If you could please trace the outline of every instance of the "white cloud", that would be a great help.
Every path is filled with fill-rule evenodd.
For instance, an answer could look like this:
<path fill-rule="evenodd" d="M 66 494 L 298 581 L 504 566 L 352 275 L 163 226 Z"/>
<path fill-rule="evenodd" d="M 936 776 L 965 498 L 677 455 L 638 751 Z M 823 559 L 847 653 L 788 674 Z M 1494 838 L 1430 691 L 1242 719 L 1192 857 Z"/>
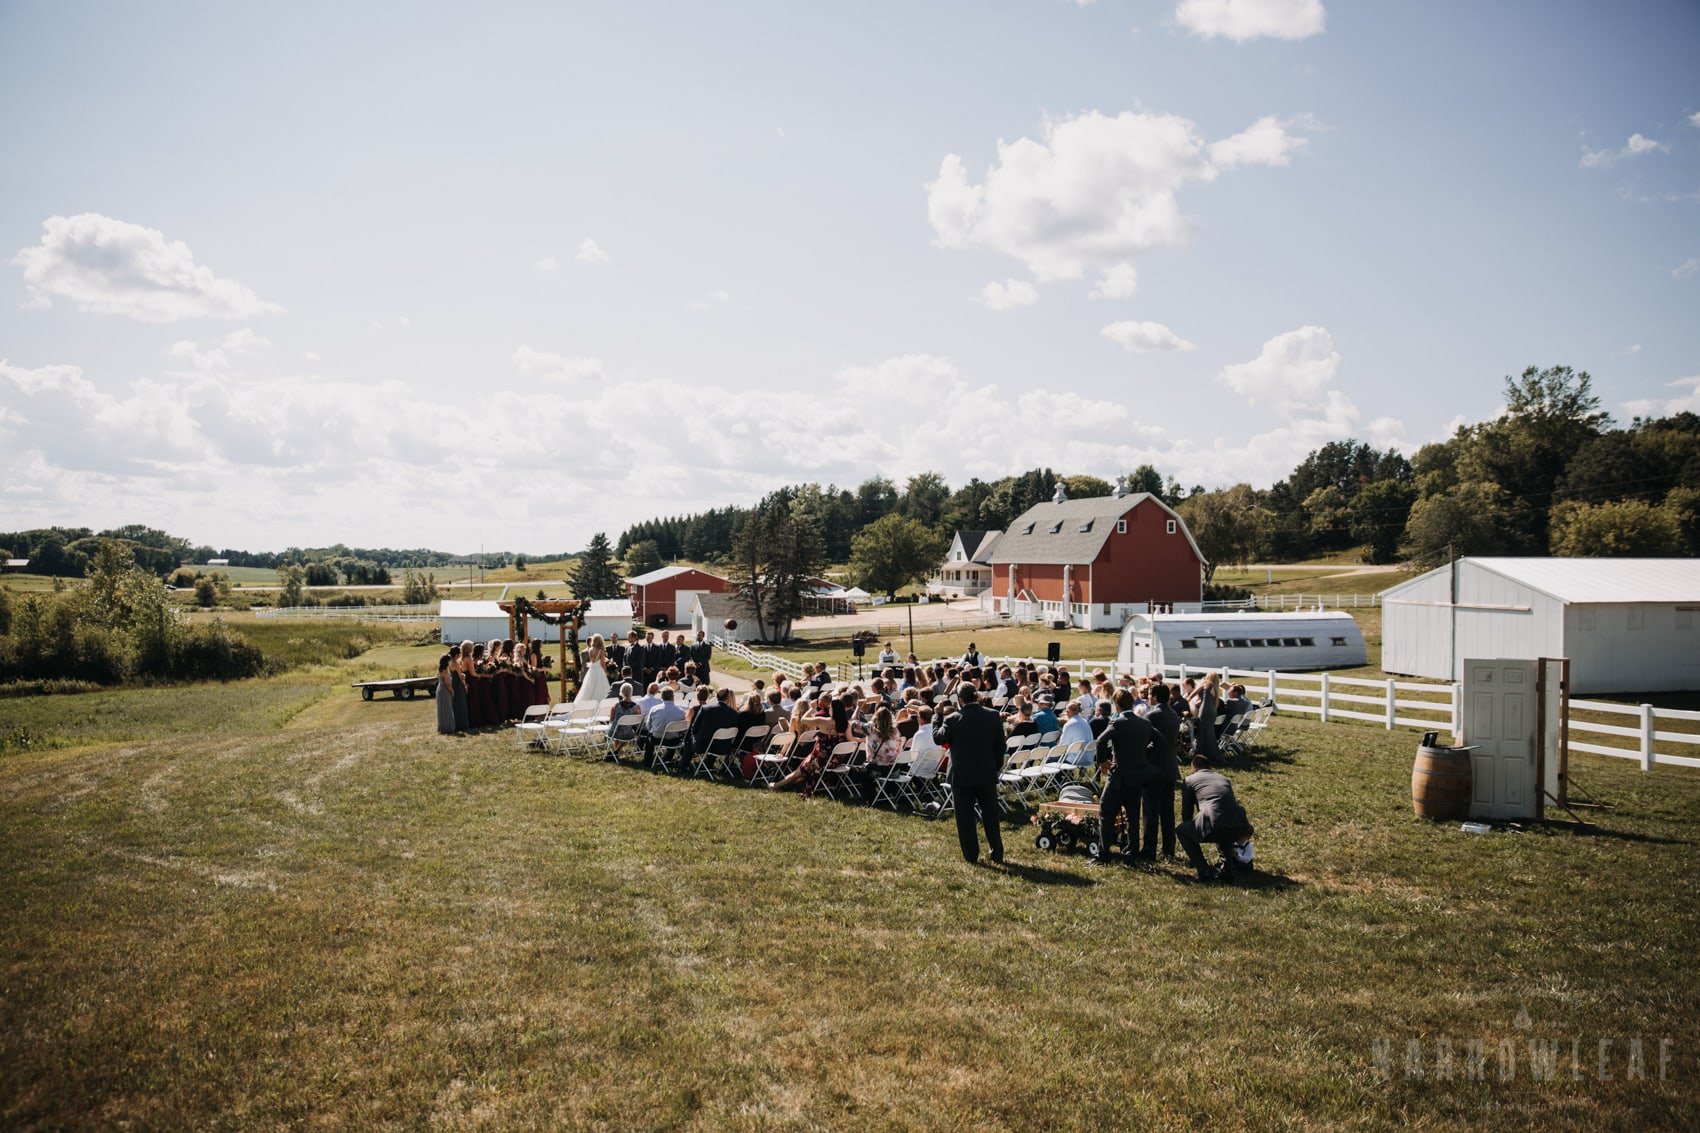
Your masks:
<path fill-rule="evenodd" d="M 1219 380 L 1253 403 L 1280 406 L 1314 405 L 1326 394 L 1340 363 L 1331 335 L 1322 327 L 1306 326 L 1297 330 L 1278 335 L 1265 343 L 1258 357 L 1250 362 L 1229 365 L 1220 373 Z"/>
<path fill-rule="evenodd" d="M 1326 14 L 1321 0 L 1181 0 L 1175 10 L 1175 19 L 1179 25 L 1204 38 L 1225 38 L 1240 42 L 1256 38 L 1303 39 L 1325 31 Z"/>
<path fill-rule="evenodd" d="M 228 369 L 232 358 L 271 346 L 271 341 L 254 333 L 250 328 L 242 328 L 226 336 L 219 345 L 202 350 L 196 341 L 180 341 L 172 345 L 166 353 L 176 361 L 187 363 L 197 371 L 218 371 Z"/>
<path fill-rule="evenodd" d="M 1021 280 L 1009 279 L 1001 283 L 995 281 L 987 284 L 982 288 L 979 298 L 984 305 L 993 310 L 1001 311 L 1034 304 L 1038 299 L 1038 292 L 1032 284 Z"/>
<path fill-rule="evenodd" d="M 1696 128 L 1700 128 L 1700 110 L 1689 115 L 1688 120 L 1689 124 Z"/>
<path fill-rule="evenodd" d="M 1628 417 L 1662 417 L 1684 412 L 1700 413 L 1700 376 L 1689 376 L 1666 384 L 1667 388 L 1682 391 L 1669 398 L 1640 399 L 1621 403 L 1622 415 Z"/>
<path fill-rule="evenodd" d="M 1579 164 L 1584 168 L 1608 168 L 1620 161 L 1655 152 L 1669 153 L 1671 149 L 1669 144 L 1650 139 L 1639 133 L 1631 135 L 1623 147 L 1619 150 L 1604 149 L 1598 150 L 1590 150 L 1585 147 Z"/>
<path fill-rule="evenodd" d="M 602 379 L 604 375 L 603 363 L 598 359 L 582 357 L 571 357 L 536 350 L 523 343 L 511 357 L 517 373 L 528 380 L 548 380 L 568 382 L 586 379 Z"/>
<path fill-rule="evenodd" d="M 1700 258 L 1690 257 L 1672 269 L 1670 273 L 1673 278 L 1679 280 L 1684 280 L 1694 276 L 1700 269 Z"/>
<path fill-rule="evenodd" d="M 308 351 L 303 354 L 304 359 L 310 363 L 316 363 L 320 361 L 322 357 L 316 352 L 312 351 Z"/>
<path fill-rule="evenodd" d="M 1094 296 L 1121 297 L 1131 294 L 1137 277 L 1133 261 L 1148 251 L 1185 244 L 1192 224 L 1181 212 L 1175 193 L 1189 182 L 1212 182 L 1220 168 L 1190 120 L 1172 115 L 1125 111 L 1113 116 L 1091 111 L 1044 126 L 1043 140 L 998 141 L 996 158 L 982 184 L 971 184 L 963 159 L 955 154 L 945 156 L 936 179 L 927 185 L 929 219 L 940 247 L 951 249 L 985 248 L 1022 260 L 1037 283 L 1078 279 L 1090 269 L 1100 273 Z M 1221 142 L 1221 168 L 1258 161 L 1279 165 L 1303 143 L 1271 118 Z"/>
<path fill-rule="evenodd" d="M 541 259 L 536 262 L 536 269 L 543 272 L 552 272 L 556 270 L 557 266 L 557 262 L 554 256 L 549 256 Z"/>
<path fill-rule="evenodd" d="M 1634 343 L 1627 347 L 1627 352 L 1632 355 L 1641 353 L 1643 348 L 1640 343 Z"/>
<path fill-rule="evenodd" d="M 259 299 L 252 290 L 236 281 L 217 277 L 210 269 L 197 263 L 186 243 L 167 240 L 160 231 L 89 212 L 68 217 L 54 216 L 44 222 L 45 233 L 39 245 L 21 249 L 12 262 L 21 266 L 31 308 L 47 307 L 55 297 L 69 299 L 87 312 L 122 315 L 142 322 L 168 322 L 197 318 L 243 319 L 284 310 L 279 305 Z"/>
<path fill-rule="evenodd" d="M 1195 348 L 1193 343 L 1181 338 L 1166 326 L 1155 322 L 1119 321 L 1102 327 L 1100 334 L 1119 344 L 1128 350 L 1141 353 L 1163 351 L 1189 351 Z"/>
<path fill-rule="evenodd" d="M 1091 299 L 1115 299 L 1131 297 L 1137 290 L 1138 278 L 1136 266 L 1129 263 L 1119 263 L 1102 270 L 1099 279 L 1088 294 Z"/>
<path fill-rule="evenodd" d="M 1220 169 L 1229 169 L 1244 165 L 1286 166 L 1290 164 L 1290 155 L 1307 147 L 1309 143 L 1308 139 L 1288 132 L 1284 123 L 1271 116 L 1265 116 L 1240 133 L 1211 144 L 1209 151 L 1212 162 Z"/>
<path fill-rule="evenodd" d="M 578 261 L 589 263 L 595 263 L 607 261 L 610 256 L 599 246 L 595 240 L 587 237 L 580 242 L 576 257 Z"/>

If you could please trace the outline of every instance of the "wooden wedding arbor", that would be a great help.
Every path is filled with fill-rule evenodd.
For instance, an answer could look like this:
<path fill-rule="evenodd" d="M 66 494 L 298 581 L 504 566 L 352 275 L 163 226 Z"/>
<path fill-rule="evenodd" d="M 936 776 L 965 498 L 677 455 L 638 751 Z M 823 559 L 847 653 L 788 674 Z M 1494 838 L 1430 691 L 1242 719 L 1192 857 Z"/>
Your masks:
<path fill-rule="evenodd" d="M 567 658 L 570 644 L 575 694 L 581 668 L 578 634 L 588 603 L 573 599 L 542 599 L 534 600 L 519 597 L 497 603 L 509 620 L 509 638 L 516 642 L 527 642 L 529 622 L 533 618 L 563 628 L 560 637 L 560 672 L 561 698 L 563 702 L 570 700 L 567 689 L 568 673 Z"/>

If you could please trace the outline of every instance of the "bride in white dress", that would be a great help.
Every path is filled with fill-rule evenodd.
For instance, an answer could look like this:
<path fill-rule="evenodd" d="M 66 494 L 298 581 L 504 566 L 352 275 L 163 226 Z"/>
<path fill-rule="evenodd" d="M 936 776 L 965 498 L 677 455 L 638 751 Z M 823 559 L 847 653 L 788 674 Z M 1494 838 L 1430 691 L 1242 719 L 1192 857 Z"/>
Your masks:
<path fill-rule="evenodd" d="M 579 689 L 574 699 L 574 704 L 594 704 L 607 697 L 610 691 L 610 684 L 606 669 L 607 653 L 601 634 L 594 634 L 584 655 Z"/>

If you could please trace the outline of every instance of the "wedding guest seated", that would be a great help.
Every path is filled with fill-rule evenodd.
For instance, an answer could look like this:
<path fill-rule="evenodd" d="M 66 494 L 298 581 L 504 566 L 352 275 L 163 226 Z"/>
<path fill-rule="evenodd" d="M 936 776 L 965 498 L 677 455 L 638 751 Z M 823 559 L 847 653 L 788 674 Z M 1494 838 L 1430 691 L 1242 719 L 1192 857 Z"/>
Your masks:
<path fill-rule="evenodd" d="M 684 710 L 676 701 L 676 692 L 670 687 L 661 687 L 659 691 L 660 702 L 646 714 L 640 744 L 644 751 L 647 763 L 653 755 L 655 746 L 661 739 L 668 725 L 684 720 L 687 716 Z"/>

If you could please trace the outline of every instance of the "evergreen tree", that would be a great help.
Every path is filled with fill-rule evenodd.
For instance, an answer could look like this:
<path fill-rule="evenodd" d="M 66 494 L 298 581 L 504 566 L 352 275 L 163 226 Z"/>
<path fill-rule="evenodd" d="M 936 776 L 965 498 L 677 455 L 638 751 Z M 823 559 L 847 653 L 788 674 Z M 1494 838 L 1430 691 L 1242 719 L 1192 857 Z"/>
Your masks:
<path fill-rule="evenodd" d="M 593 537 L 575 567 L 569 582 L 574 597 L 582 601 L 618 598 L 625 594 L 625 586 L 613 566 L 611 548 L 606 533 L 598 532 Z"/>

